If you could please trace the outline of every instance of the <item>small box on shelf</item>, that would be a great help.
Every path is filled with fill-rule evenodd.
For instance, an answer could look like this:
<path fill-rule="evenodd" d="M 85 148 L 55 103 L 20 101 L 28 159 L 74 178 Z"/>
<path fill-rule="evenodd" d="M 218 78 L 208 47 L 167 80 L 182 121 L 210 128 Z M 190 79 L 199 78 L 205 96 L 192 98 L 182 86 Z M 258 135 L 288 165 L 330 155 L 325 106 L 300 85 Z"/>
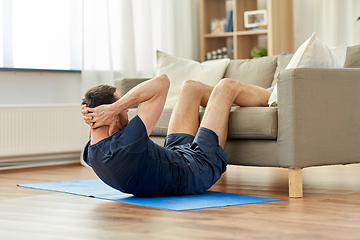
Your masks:
<path fill-rule="evenodd" d="M 221 19 L 215 18 L 210 20 L 210 33 L 213 34 L 220 34 L 225 33 L 226 29 L 227 20 L 225 18 Z"/>

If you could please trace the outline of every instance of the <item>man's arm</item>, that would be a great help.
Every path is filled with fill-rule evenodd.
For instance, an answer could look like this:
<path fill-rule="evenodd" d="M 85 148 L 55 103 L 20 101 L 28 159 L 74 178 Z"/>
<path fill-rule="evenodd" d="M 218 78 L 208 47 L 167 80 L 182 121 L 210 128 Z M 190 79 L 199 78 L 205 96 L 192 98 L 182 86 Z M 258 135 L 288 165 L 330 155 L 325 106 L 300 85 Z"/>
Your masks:
<path fill-rule="evenodd" d="M 149 136 L 159 119 L 164 107 L 170 85 L 170 81 L 166 75 L 162 75 L 153 83 L 145 87 L 145 91 L 150 91 L 156 94 L 149 98 L 147 97 L 143 98 L 148 100 L 144 101 L 134 102 L 136 103 L 140 103 L 137 109 L 137 114 L 142 120 L 146 127 L 148 135 Z"/>
<path fill-rule="evenodd" d="M 84 118 L 88 124 L 90 124 L 92 128 L 95 128 L 106 125 L 110 125 L 115 117 L 120 113 L 135 104 L 140 103 L 136 114 L 141 118 L 145 125 L 148 135 L 151 133 L 160 116 L 164 106 L 170 84 L 168 77 L 166 75 L 162 75 L 142 83 L 136 86 L 128 92 L 117 101 L 109 105 L 104 105 L 94 108 L 84 108 L 82 112 L 85 113 Z"/>

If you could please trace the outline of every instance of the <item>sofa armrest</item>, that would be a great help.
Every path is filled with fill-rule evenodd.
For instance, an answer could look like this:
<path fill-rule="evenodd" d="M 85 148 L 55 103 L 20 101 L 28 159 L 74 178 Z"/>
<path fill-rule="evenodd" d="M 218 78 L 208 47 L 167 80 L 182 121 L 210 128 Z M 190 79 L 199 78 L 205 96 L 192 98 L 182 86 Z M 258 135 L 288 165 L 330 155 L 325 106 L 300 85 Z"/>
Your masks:
<path fill-rule="evenodd" d="M 137 85 L 149 79 L 150 78 L 123 78 L 121 79 L 117 79 L 114 81 L 114 85 L 119 91 L 121 96 L 125 95 L 128 91 Z M 134 105 L 129 108 L 135 108 L 139 105 L 137 104 Z"/>
<path fill-rule="evenodd" d="M 278 76 L 278 143 L 279 165 L 283 167 L 294 168 L 300 168 L 312 166 L 324 165 L 358 163 L 360 163 L 360 69 L 289 69 L 281 72 Z"/>

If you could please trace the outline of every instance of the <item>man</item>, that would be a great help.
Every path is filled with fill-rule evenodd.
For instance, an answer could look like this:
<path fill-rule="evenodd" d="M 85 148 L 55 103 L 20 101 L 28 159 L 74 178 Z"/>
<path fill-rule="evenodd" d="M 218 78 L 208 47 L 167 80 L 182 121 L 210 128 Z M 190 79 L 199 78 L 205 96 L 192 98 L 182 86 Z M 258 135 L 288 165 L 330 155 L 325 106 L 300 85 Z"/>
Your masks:
<path fill-rule="evenodd" d="M 122 97 L 113 88 L 107 95 L 100 91 L 105 86 L 97 86 L 87 91 L 83 104 L 88 105 L 83 107 L 84 120 L 91 126 L 91 138 L 85 147 L 84 159 L 93 169 L 100 179 L 112 187 L 126 193 L 130 193 L 136 196 L 157 196 L 199 194 L 204 192 L 217 182 L 226 169 L 226 155 L 224 151 L 227 133 L 230 108 L 234 104 L 241 106 L 266 106 L 271 92 L 259 87 L 228 79 L 221 80 L 214 88 L 198 82 L 189 80 L 184 82 L 170 120 L 164 147 L 159 146 L 148 138 L 158 120 L 163 109 L 170 83 L 165 74 L 137 85 Z M 137 111 L 137 115 L 128 123 L 127 115 L 128 107 L 140 102 Z M 207 107 L 199 127 L 199 106 Z"/>

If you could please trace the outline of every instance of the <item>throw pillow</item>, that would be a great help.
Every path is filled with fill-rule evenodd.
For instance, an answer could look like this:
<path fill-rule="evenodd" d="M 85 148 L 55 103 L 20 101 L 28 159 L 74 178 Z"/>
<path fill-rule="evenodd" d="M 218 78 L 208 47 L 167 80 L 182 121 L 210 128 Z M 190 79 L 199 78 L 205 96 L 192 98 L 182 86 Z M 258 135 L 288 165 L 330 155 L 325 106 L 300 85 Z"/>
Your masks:
<path fill-rule="evenodd" d="M 317 38 L 314 32 L 311 37 L 302 44 L 297 50 L 287 66 L 286 69 L 297 68 L 343 68 L 345 62 L 347 45 L 345 44 L 338 47 L 332 48 L 328 47 Z M 270 97 L 268 102 L 269 106 L 277 105 L 277 83 Z"/>
<path fill-rule="evenodd" d="M 351 46 L 348 47 L 347 50 L 345 63 L 344 68 L 360 68 L 360 43 L 359 45 Z"/>
<path fill-rule="evenodd" d="M 269 88 L 273 80 L 273 76 L 276 68 L 277 62 L 277 56 L 267 56 L 269 57 L 264 57 L 251 59 L 247 59 L 231 60 L 226 70 L 224 77 L 226 78 L 230 78 L 235 80 L 239 80 L 245 83 L 249 83 L 255 85 L 265 88 Z"/>
<path fill-rule="evenodd" d="M 202 63 L 193 60 L 182 58 L 176 57 L 161 51 L 157 51 L 157 62 L 156 77 L 162 74 L 166 74 L 170 80 L 170 86 L 167 99 L 165 104 L 165 108 L 174 108 L 182 83 L 186 80 L 192 80 L 199 81 L 203 83 L 211 86 L 215 86 L 223 77 L 226 69 L 231 59 L 223 59 L 207 61 Z"/>
<path fill-rule="evenodd" d="M 295 53 L 286 68 L 286 69 L 295 68 L 343 68 L 345 60 L 346 55 L 346 51 L 347 45 L 345 44 L 338 47 L 332 48 L 328 47 L 317 38 L 314 32 L 311 37 L 302 44 Z"/>

